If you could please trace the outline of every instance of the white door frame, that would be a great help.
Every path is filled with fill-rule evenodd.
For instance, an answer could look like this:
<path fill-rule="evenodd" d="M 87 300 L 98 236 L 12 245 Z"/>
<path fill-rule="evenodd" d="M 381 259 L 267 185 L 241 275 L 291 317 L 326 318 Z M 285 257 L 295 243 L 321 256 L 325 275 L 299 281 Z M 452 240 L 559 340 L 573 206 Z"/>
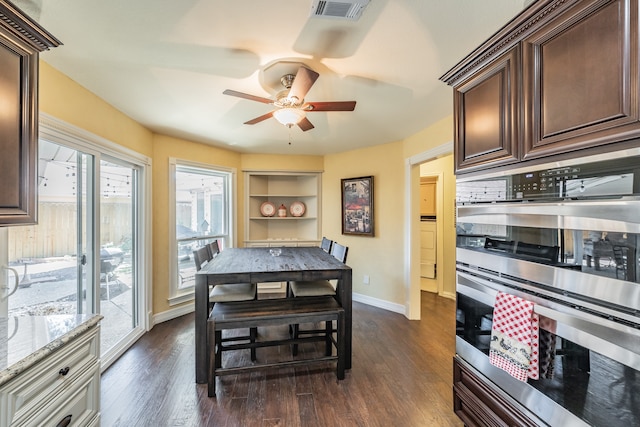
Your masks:
<path fill-rule="evenodd" d="M 137 255 L 137 262 L 139 267 L 137 272 L 138 294 L 137 304 L 138 326 L 128 334 L 119 347 L 112 350 L 102 356 L 101 370 L 103 371 L 140 337 L 152 327 L 152 238 L 152 214 L 151 201 L 152 189 L 151 185 L 152 179 L 151 173 L 152 159 L 144 155 L 127 148 L 80 128 L 41 112 L 39 121 L 40 129 L 39 138 L 43 137 L 57 143 L 67 145 L 75 149 L 95 155 L 96 159 L 95 173 L 99 177 L 100 169 L 99 160 L 105 155 L 140 167 L 141 193 L 139 200 L 140 217 L 139 244 L 140 250 Z M 93 213 L 96 226 L 96 240 L 99 235 L 100 217 L 98 204 Z M 94 256 L 94 265 L 99 265 L 99 250 Z M 99 268 L 93 281 L 99 283 Z"/>
<path fill-rule="evenodd" d="M 419 186 L 420 164 L 453 153 L 453 140 L 434 148 L 405 159 L 405 239 L 404 279 L 405 287 L 405 316 L 410 320 L 420 320 L 420 241 L 414 236 L 419 235 L 420 224 L 419 217 Z M 443 197 L 442 191 L 438 197 Z"/>

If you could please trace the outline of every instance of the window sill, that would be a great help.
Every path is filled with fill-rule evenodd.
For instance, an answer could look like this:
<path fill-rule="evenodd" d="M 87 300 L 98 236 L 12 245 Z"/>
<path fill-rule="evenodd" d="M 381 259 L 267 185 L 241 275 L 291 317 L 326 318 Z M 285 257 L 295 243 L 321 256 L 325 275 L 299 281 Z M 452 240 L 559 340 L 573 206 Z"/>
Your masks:
<path fill-rule="evenodd" d="M 173 296 L 168 299 L 169 306 L 173 306 L 185 303 L 186 302 L 193 301 L 195 298 L 194 293 L 194 289 L 190 288 L 179 293 Z"/>

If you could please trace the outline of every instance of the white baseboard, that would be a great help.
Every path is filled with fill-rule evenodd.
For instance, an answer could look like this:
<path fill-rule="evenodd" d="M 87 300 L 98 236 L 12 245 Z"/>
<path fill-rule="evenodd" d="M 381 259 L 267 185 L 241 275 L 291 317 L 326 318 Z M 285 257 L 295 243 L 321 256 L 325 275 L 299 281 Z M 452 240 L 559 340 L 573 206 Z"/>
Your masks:
<path fill-rule="evenodd" d="M 455 300 L 456 298 L 456 293 L 444 292 L 440 294 L 440 296 L 451 299 Z"/>
<path fill-rule="evenodd" d="M 193 303 L 190 304 L 182 305 L 154 315 L 153 318 L 153 325 L 165 322 L 176 318 L 190 313 L 194 311 L 195 307 Z"/>
<path fill-rule="evenodd" d="M 380 299 L 357 293 L 353 293 L 352 299 L 354 301 L 369 305 L 389 311 L 395 312 L 406 316 L 406 309 L 404 305 L 399 304 Z"/>

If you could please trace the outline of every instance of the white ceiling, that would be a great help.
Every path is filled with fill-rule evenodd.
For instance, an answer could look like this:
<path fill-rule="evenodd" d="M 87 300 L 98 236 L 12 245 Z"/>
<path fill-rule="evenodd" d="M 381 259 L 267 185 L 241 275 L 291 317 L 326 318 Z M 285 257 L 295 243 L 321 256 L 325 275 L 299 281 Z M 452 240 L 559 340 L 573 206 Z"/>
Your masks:
<path fill-rule="evenodd" d="M 521 11 L 524 2 L 520 0 L 372 0 L 360 20 L 356 22 L 326 18 L 310 18 L 311 0 L 12 0 L 62 42 L 62 46 L 41 54 L 42 59 L 144 126 L 155 132 L 244 152 L 288 154 L 325 154 L 402 140 L 452 113 L 452 90 L 438 78 Z M 281 60 L 303 63 L 321 75 L 307 95 L 307 101 L 358 101 L 354 112 L 313 112 L 306 115 L 316 128 L 303 133 L 297 126 L 290 130 L 272 119 L 253 125 L 242 123 L 273 110 L 270 105 L 224 95 L 223 90 L 229 89 L 269 98 L 282 88 L 272 88 L 262 70 Z"/>

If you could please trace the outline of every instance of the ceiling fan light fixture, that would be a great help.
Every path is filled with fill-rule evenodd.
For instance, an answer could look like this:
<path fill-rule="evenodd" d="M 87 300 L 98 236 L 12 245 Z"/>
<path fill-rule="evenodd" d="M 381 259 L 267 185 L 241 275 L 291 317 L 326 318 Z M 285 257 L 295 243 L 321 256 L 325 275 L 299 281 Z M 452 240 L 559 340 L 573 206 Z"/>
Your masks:
<path fill-rule="evenodd" d="M 291 127 L 299 122 L 306 117 L 305 113 L 301 110 L 296 108 L 281 108 L 273 112 L 273 117 L 280 123 L 288 127 Z"/>

